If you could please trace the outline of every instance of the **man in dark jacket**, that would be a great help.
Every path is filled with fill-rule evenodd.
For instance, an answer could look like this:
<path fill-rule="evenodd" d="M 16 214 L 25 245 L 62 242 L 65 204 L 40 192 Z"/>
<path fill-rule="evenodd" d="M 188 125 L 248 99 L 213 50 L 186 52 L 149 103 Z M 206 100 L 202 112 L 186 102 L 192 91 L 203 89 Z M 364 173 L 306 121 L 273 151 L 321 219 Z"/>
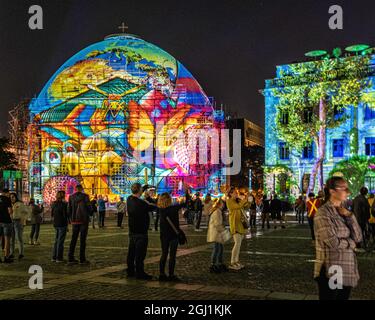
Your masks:
<path fill-rule="evenodd" d="M 129 231 L 129 244 L 127 260 L 127 276 L 132 277 L 136 276 L 136 279 L 151 280 L 152 276 L 144 272 L 144 260 L 147 254 L 148 238 L 148 232 L 150 221 L 149 212 L 153 210 L 155 206 L 149 204 L 145 201 L 141 199 L 142 191 L 142 186 L 138 183 L 136 183 L 131 186 L 132 195 L 128 197 L 127 202 L 128 221 Z"/>
<path fill-rule="evenodd" d="M 356 196 L 356 197 L 353 201 L 353 210 L 362 231 L 362 234 L 364 234 L 368 221 L 370 217 L 370 206 L 367 199 L 368 190 L 365 186 L 360 189 L 360 194 Z M 364 236 L 363 239 L 363 245 L 366 246 L 366 240 Z"/>
<path fill-rule="evenodd" d="M 81 185 L 77 185 L 76 188 L 76 193 L 75 193 L 69 197 L 68 208 L 68 215 L 72 225 L 72 238 L 71 240 L 68 258 L 68 264 L 77 264 L 78 262 L 74 257 L 75 248 L 77 243 L 78 237 L 80 234 L 80 264 L 89 264 L 89 262 L 86 258 L 85 254 L 86 246 L 86 240 L 88 232 L 89 218 L 92 213 L 89 196 L 87 194 L 83 193 L 83 189 Z"/>

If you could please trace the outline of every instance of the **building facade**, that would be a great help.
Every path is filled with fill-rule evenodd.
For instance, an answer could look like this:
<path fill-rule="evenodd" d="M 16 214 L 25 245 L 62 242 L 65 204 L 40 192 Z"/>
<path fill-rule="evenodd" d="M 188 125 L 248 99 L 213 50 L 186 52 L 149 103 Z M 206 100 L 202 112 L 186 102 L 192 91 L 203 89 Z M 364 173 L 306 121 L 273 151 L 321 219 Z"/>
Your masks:
<path fill-rule="evenodd" d="M 283 126 L 297 126 L 313 128 L 319 119 L 319 103 L 313 109 L 308 95 L 318 88 L 324 88 L 324 98 L 326 102 L 327 114 L 331 122 L 327 122 L 323 166 L 323 177 L 324 181 L 329 177 L 336 164 L 344 160 L 349 160 L 356 156 L 369 159 L 375 155 L 375 118 L 374 87 L 375 64 L 374 56 L 363 51 L 347 54 L 343 57 L 326 55 L 321 59 L 286 65 L 277 66 L 275 79 L 265 81 L 265 88 L 263 92 L 265 99 L 265 163 L 266 167 L 265 182 L 268 191 L 296 195 L 304 193 L 308 190 L 309 182 L 315 162 L 318 158 L 318 147 L 314 140 L 297 150 L 280 133 Z M 282 108 L 292 105 L 296 100 L 303 104 L 306 100 L 306 110 L 294 107 L 294 110 L 303 110 L 299 116 L 300 125 L 296 120 L 296 116 L 284 112 Z M 375 186 L 372 170 L 368 170 L 365 179 L 365 184 L 374 192 Z M 313 191 L 317 192 L 320 188 L 317 182 Z M 285 97 L 289 97 L 290 101 L 279 101 Z M 344 87 L 351 84 L 356 89 Z M 346 101 L 357 101 L 356 105 L 352 103 Z M 341 95 L 344 99 L 335 99 Z M 280 92 L 289 93 L 283 96 Z M 338 100 L 337 105 L 333 103 Z M 307 131 L 302 133 L 308 135 Z"/>

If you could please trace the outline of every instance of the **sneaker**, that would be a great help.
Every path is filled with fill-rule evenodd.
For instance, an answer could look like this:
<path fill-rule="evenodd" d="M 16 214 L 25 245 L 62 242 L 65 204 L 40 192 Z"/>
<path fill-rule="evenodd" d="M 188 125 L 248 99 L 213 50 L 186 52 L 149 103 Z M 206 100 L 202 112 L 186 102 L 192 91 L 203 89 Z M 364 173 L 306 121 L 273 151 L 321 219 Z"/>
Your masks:
<path fill-rule="evenodd" d="M 137 274 L 136 279 L 143 280 L 151 280 L 152 278 L 152 276 L 146 273 L 142 273 L 144 274 L 138 275 Z"/>
<path fill-rule="evenodd" d="M 24 255 L 20 254 L 18 257 L 19 261 L 20 260 L 24 258 Z"/>
<path fill-rule="evenodd" d="M 246 266 L 238 262 L 234 264 L 236 265 L 241 269 L 242 269 Z"/>
<path fill-rule="evenodd" d="M 354 252 L 359 253 L 364 253 L 367 251 L 365 249 L 361 248 L 356 248 L 355 247 Z"/>
<path fill-rule="evenodd" d="M 204 230 L 195 228 L 195 231 L 200 232 L 202 232 Z"/>
<path fill-rule="evenodd" d="M 31 240 L 30 239 L 28 244 L 30 245 L 34 245 L 34 242 Z"/>
<path fill-rule="evenodd" d="M 174 275 L 171 275 L 168 277 L 169 281 L 176 282 L 180 282 L 181 280 L 181 279 Z"/>
<path fill-rule="evenodd" d="M 238 265 L 232 264 L 228 266 L 228 269 L 235 270 L 240 270 L 240 267 Z"/>
<path fill-rule="evenodd" d="M 35 245 L 40 245 L 40 242 L 39 241 L 35 241 L 34 244 Z"/>
<path fill-rule="evenodd" d="M 168 281 L 170 279 L 166 276 L 168 275 L 163 274 L 159 275 L 159 276 L 158 280 L 162 282 Z"/>
<path fill-rule="evenodd" d="M 57 259 L 53 258 L 52 257 L 51 262 L 56 262 L 56 260 Z"/>
<path fill-rule="evenodd" d="M 57 263 L 65 263 L 66 261 L 67 260 L 62 260 L 64 259 L 60 260 L 58 259 L 54 261 Z"/>
<path fill-rule="evenodd" d="M 219 267 L 222 273 L 223 272 L 228 272 L 229 271 L 226 265 L 225 264 L 221 264 Z"/>
<path fill-rule="evenodd" d="M 221 271 L 219 267 L 215 265 L 211 265 L 209 271 L 211 273 L 220 273 Z"/>
<path fill-rule="evenodd" d="M 69 261 L 68 259 L 68 265 L 74 265 L 79 263 L 78 260 L 74 259 L 70 259 Z"/>
<path fill-rule="evenodd" d="M 82 265 L 89 265 L 90 263 L 90 261 L 86 260 L 82 260 L 84 261 L 80 261 L 79 264 Z"/>

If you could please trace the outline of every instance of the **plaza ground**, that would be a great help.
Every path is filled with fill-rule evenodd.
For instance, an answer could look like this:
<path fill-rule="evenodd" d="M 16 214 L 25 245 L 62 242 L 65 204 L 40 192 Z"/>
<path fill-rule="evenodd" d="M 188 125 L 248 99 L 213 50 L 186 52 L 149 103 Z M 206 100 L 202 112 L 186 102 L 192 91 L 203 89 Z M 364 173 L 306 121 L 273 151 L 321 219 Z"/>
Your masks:
<path fill-rule="evenodd" d="M 188 244 L 179 248 L 175 273 L 183 280 L 178 283 L 161 283 L 157 280 L 159 259 L 161 252 L 159 234 L 153 231 L 149 231 L 149 246 L 144 269 L 155 277 L 154 281 L 128 280 L 124 275 L 128 238 L 127 228 L 121 229 L 117 228 L 114 219 L 108 219 L 106 229 L 90 229 L 87 244 L 87 257 L 92 264 L 88 266 L 58 264 L 51 262 L 51 250 L 54 237 L 54 229 L 49 223 L 41 226 L 40 246 L 31 246 L 25 243 L 25 258 L 12 264 L 0 264 L 0 299 L 46 299 L 50 300 L 71 299 L 103 299 L 108 300 L 127 299 L 166 300 L 170 299 L 209 300 L 213 299 L 228 300 L 272 299 L 301 300 L 317 300 L 317 287 L 312 278 L 314 253 L 307 225 L 298 225 L 294 222 L 289 222 L 286 229 L 279 228 L 264 232 L 259 227 L 248 234 L 242 245 L 240 260 L 245 266 L 244 270 L 218 274 L 209 273 L 211 245 L 206 242 L 206 225 L 203 226 L 203 232 L 195 232 L 193 227 L 182 225 L 188 237 Z M 352 299 L 375 299 L 375 253 L 360 254 L 358 258 L 361 278 L 359 286 L 353 290 Z M 27 271 L 31 265 L 41 265 L 44 273 L 44 288 L 40 290 L 29 290 L 28 283 L 31 276 Z M 229 264 L 232 243 L 226 243 L 224 251 L 225 262 Z M 66 256 L 71 234 L 69 232 L 65 244 L 65 256 Z M 24 234 L 25 242 L 27 242 L 30 226 L 26 226 Z"/>

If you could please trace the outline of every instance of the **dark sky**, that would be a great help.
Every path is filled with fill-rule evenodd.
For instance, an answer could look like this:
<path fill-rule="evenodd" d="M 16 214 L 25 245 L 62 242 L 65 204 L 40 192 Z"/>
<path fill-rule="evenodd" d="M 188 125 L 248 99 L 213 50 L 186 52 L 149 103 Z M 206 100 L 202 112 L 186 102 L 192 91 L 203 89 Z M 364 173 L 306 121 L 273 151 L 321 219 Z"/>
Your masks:
<path fill-rule="evenodd" d="M 357 43 L 367 43 L 374 46 L 375 21 L 374 17 L 375 1 L 351 1 L 295 0 L 261 1 L 253 0 L 217 1 L 193 0 L 184 1 L 176 0 L 150 1 L 130 0 L 50 0 L 40 1 L 0 0 L 0 119 L 0 133 L 5 135 L 8 110 L 22 98 L 37 95 L 49 78 L 67 59 L 90 44 L 100 41 L 108 34 L 119 32 L 118 27 L 123 20 L 129 27 L 128 33 L 133 33 L 165 50 L 185 65 L 195 77 L 209 96 L 214 96 L 218 104 L 222 103 L 240 116 L 244 116 L 258 124 L 264 125 L 264 101 L 258 90 L 263 88 L 265 79 L 274 77 L 276 65 L 304 59 L 304 52 L 316 49 L 331 50 L 338 46 L 344 47 Z M 328 27 L 328 7 L 335 4 L 342 5 L 344 13 L 344 30 L 331 31 Z M 44 30 L 30 30 L 28 26 L 28 7 L 34 4 L 41 5 L 44 11 Z"/>

